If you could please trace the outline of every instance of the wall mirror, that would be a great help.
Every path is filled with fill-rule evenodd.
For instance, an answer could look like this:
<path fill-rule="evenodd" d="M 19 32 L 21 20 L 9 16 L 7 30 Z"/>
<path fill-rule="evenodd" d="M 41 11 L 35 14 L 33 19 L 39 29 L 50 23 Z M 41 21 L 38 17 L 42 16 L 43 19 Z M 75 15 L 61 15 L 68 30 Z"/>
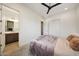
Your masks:
<path fill-rule="evenodd" d="M 13 31 L 14 26 L 14 22 L 12 21 L 6 21 L 6 30 L 4 31 Z"/>

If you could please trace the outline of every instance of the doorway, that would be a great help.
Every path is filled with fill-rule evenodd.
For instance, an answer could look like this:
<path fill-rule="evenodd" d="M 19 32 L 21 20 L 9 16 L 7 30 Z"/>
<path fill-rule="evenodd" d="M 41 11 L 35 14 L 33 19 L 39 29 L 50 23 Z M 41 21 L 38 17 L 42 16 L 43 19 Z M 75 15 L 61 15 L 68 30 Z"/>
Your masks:
<path fill-rule="evenodd" d="M 1 48 L 3 56 L 4 55 L 10 55 L 10 53 L 12 53 L 15 49 L 19 48 L 19 12 L 14 9 L 11 8 L 6 6 L 7 5 L 3 5 L 0 7 L 2 7 L 2 11 L 1 15 L 2 13 L 1 19 L 2 17 L 2 38 L 1 42 L 2 46 Z"/>

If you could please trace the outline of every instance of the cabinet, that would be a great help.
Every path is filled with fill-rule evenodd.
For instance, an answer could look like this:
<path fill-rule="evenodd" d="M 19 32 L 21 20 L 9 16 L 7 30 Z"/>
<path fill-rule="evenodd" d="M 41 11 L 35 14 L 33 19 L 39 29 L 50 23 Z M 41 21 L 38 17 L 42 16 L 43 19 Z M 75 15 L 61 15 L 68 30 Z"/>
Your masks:
<path fill-rule="evenodd" d="M 7 33 L 9 34 L 5 34 L 5 44 L 14 43 L 12 42 L 17 42 L 19 38 L 19 34 L 17 33 Z"/>

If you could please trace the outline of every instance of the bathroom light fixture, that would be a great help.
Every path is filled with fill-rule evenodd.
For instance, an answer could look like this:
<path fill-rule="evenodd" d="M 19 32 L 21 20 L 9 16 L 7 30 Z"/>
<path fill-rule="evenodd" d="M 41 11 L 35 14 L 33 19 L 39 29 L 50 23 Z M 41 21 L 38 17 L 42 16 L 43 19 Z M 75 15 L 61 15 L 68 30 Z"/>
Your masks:
<path fill-rule="evenodd" d="M 17 18 L 16 20 L 14 19 L 13 19 L 7 19 L 10 21 L 18 22 Z"/>

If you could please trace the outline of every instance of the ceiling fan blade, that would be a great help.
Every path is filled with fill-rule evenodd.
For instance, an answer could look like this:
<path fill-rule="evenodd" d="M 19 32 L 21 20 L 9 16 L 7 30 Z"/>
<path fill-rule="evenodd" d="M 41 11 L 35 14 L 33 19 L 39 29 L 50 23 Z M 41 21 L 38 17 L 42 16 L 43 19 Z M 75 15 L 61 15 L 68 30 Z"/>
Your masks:
<path fill-rule="evenodd" d="M 50 9 L 57 6 L 61 4 L 62 3 L 57 3 L 52 6 L 48 6 L 48 5 L 44 3 L 40 3 L 43 5 L 47 7 L 48 8 L 47 15 L 49 13 Z"/>
<path fill-rule="evenodd" d="M 50 7 L 44 3 L 40 3 L 43 5 L 47 7 L 48 8 Z"/>
<path fill-rule="evenodd" d="M 51 8 L 48 8 L 47 14 L 48 14 Z"/>
<path fill-rule="evenodd" d="M 61 4 L 62 3 L 57 3 L 52 6 L 50 7 L 52 8 Z"/>

